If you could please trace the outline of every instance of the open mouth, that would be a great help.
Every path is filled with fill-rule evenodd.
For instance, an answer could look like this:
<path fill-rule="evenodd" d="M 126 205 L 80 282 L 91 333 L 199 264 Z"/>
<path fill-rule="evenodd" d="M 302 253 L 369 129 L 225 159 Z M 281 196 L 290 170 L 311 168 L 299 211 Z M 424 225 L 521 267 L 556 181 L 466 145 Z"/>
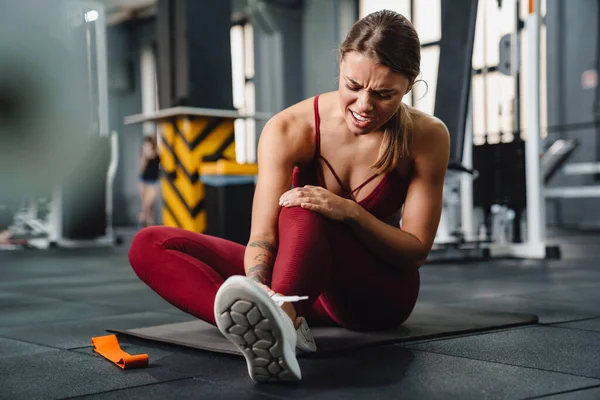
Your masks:
<path fill-rule="evenodd" d="M 365 127 L 370 124 L 373 120 L 372 118 L 369 118 L 356 113 L 354 111 L 350 110 L 350 114 L 352 115 L 354 124 L 359 127 L 361 128 Z"/>

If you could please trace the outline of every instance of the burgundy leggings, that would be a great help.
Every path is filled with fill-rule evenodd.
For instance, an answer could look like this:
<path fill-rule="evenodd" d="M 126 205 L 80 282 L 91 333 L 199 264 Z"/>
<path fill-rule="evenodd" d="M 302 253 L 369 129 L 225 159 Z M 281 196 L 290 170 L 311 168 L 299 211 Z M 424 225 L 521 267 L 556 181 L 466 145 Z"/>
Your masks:
<path fill-rule="evenodd" d="M 311 325 L 336 325 L 355 330 L 377 330 L 394 328 L 405 321 L 413 310 L 418 295 L 420 282 L 418 270 L 401 271 L 385 264 L 370 252 L 346 226 L 327 219 L 316 213 L 298 207 L 282 208 L 279 219 L 279 246 L 273 270 L 271 289 L 284 295 L 307 295 L 310 299 L 293 304 Z M 143 229 L 135 237 L 129 253 L 130 263 L 138 277 L 166 300 L 183 311 L 214 325 L 215 321 L 213 311 L 215 295 L 223 281 L 233 275 L 244 275 L 244 246 L 226 240 L 173 227 L 156 226 Z"/>

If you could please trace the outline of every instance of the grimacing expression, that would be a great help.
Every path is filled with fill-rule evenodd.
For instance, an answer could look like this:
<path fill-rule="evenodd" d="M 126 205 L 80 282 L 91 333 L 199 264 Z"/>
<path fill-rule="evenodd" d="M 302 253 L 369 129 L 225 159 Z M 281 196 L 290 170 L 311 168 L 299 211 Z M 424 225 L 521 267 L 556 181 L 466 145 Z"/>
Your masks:
<path fill-rule="evenodd" d="M 411 84 L 408 78 L 391 70 L 389 67 L 379 64 L 372 59 L 360 53 L 353 51 L 346 54 L 340 64 L 339 91 L 343 115 L 350 130 L 356 134 L 364 134 L 376 130 L 382 126 L 398 111 L 404 95 L 409 92 Z"/>

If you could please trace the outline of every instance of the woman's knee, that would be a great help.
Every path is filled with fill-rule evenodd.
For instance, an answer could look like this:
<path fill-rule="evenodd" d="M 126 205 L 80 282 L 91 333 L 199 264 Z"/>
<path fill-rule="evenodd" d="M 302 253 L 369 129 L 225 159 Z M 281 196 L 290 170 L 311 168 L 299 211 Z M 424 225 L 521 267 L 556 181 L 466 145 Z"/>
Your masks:
<path fill-rule="evenodd" d="M 325 217 L 318 213 L 299 207 L 283 207 L 279 216 L 279 229 L 280 233 L 295 231 L 312 231 L 316 233 L 323 229 L 325 224 L 327 223 Z"/>
<path fill-rule="evenodd" d="M 170 234 L 170 228 L 162 226 L 151 226 L 141 230 L 135 235 L 129 250 L 128 258 L 131 266 L 136 274 L 142 279 L 147 273 L 147 268 L 152 265 L 152 260 L 156 258 L 156 251 L 163 251 L 162 244 Z"/>

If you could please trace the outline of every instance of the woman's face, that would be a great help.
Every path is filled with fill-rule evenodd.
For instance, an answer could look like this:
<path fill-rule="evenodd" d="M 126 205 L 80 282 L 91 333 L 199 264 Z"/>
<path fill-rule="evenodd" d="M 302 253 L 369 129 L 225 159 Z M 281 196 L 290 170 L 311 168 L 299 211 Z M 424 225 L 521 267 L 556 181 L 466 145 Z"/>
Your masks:
<path fill-rule="evenodd" d="M 150 155 L 154 153 L 154 150 L 152 144 L 146 141 L 143 145 L 143 149 L 144 153 Z"/>
<path fill-rule="evenodd" d="M 356 134 L 364 134 L 376 130 L 382 126 L 398 111 L 403 97 L 410 89 L 409 79 L 393 71 L 388 67 L 378 64 L 372 59 L 357 52 L 348 52 L 340 64 L 339 91 L 342 111 L 346 122 L 351 131 Z"/>

